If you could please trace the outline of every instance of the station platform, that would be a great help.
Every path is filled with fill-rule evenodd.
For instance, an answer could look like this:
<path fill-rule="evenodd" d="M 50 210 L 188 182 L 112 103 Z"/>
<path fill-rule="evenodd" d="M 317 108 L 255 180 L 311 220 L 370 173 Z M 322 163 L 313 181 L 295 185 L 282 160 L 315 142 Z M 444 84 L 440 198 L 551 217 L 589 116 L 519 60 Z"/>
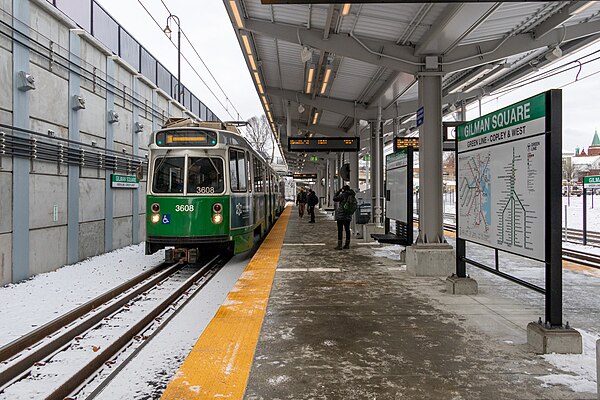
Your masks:
<path fill-rule="evenodd" d="M 542 356 L 536 354 L 527 346 L 526 325 L 543 315 L 543 299 L 534 293 L 526 304 L 505 289 L 495 279 L 479 275 L 479 294 L 465 297 L 445 293 L 445 278 L 420 278 L 409 276 L 404 266 L 389 253 L 389 246 L 353 240 L 348 250 L 335 250 L 337 230 L 331 214 L 317 213 L 316 224 L 309 224 L 307 216 L 299 220 L 295 208 L 288 207 L 266 239 L 164 393 L 162 399 L 427 399 L 596 399 L 596 393 L 572 390 L 568 385 L 547 384 L 544 378 L 558 369 Z M 597 329 L 595 315 L 587 313 L 588 328 Z"/>

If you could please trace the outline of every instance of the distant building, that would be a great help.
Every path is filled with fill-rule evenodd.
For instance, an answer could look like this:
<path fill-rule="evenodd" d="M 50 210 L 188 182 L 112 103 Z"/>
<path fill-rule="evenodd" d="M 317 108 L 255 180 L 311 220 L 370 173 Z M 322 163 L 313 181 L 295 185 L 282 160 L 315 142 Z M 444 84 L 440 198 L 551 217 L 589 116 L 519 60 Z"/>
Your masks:
<path fill-rule="evenodd" d="M 592 142 L 592 144 L 588 147 L 588 151 L 586 153 L 585 149 L 581 149 L 581 152 L 578 146 L 575 151 L 575 157 L 600 156 L 600 138 L 596 128 L 595 133 Z"/>
<path fill-rule="evenodd" d="M 575 155 L 569 159 L 572 164 L 572 167 L 574 180 L 582 182 L 584 176 L 591 175 L 600 175 L 600 138 L 596 129 L 591 145 L 588 148 L 586 153 L 585 149 L 575 148 Z M 563 154 L 563 172 L 565 165 L 565 158 Z"/>

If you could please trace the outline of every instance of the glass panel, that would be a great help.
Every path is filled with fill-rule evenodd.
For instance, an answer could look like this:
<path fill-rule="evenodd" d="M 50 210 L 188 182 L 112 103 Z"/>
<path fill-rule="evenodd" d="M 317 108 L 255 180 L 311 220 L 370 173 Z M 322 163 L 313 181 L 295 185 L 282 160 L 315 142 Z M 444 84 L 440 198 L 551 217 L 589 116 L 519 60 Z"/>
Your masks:
<path fill-rule="evenodd" d="M 237 162 L 237 151 L 233 150 L 230 150 L 229 155 L 230 180 L 231 184 L 231 191 L 238 190 L 238 186 L 239 180 L 238 181 Z"/>
<path fill-rule="evenodd" d="M 159 157 L 155 162 L 153 186 L 153 192 L 158 193 L 183 193 L 184 171 L 184 157 Z"/>
<path fill-rule="evenodd" d="M 192 113 L 193 113 L 197 116 L 199 116 L 200 101 L 192 94 L 192 98 L 191 109 Z"/>
<path fill-rule="evenodd" d="M 153 56 L 142 47 L 141 48 L 141 59 L 140 72 L 145 76 L 151 80 L 152 82 L 156 82 L 157 71 L 156 70 L 156 61 Z"/>
<path fill-rule="evenodd" d="M 207 109 L 205 105 L 201 101 L 200 106 L 200 114 L 199 116 L 202 121 L 207 121 L 207 117 L 206 115 Z"/>
<path fill-rule="evenodd" d="M 191 94 L 189 90 L 187 88 L 183 87 L 182 100 L 183 104 L 186 108 L 191 109 L 191 104 L 190 100 L 191 98 Z"/>
<path fill-rule="evenodd" d="M 164 91 L 165 93 L 170 94 L 171 92 L 171 74 L 162 64 L 158 63 L 157 66 L 157 80 L 156 82 L 158 87 Z"/>
<path fill-rule="evenodd" d="M 242 191 L 246 191 L 247 189 L 247 174 L 245 158 L 245 154 L 242 152 L 238 152 L 238 161 L 239 185 L 239 190 Z"/>
<path fill-rule="evenodd" d="M 119 26 L 115 20 L 105 11 L 95 1 L 93 4 L 93 36 L 96 38 L 111 50 L 114 54 L 118 54 L 119 38 Z"/>
<path fill-rule="evenodd" d="M 121 27 L 120 32 L 120 57 L 122 58 L 137 70 L 139 71 L 139 54 L 140 46 L 138 42 L 130 35 L 123 29 Z"/>
<path fill-rule="evenodd" d="M 187 190 L 189 194 L 197 193 L 200 194 L 205 194 L 222 193 L 224 189 L 223 162 L 220 158 L 194 157 L 188 157 L 188 177 Z"/>
<path fill-rule="evenodd" d="M 58 8 L 78 25 L 82 28 L 88 32 L 91 32 L 91 0 L 81 0 L 77 1 L 69 0 L 56 0 L 56 7 Z"/>

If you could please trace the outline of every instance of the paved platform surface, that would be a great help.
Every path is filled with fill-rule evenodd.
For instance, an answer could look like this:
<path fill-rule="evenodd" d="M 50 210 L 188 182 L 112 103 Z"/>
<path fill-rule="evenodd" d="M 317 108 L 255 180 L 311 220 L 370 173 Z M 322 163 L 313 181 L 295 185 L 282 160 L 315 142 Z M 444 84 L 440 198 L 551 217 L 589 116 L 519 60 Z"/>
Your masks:
<path fill-rule="evenodd" d="M 334 250 L 336 239 L 336 222 L 318 212 L 316 224 L 309 224 L 307 218 L 299 219 L 294 208 L 288 223 L 265 315 L 244 396 L 247 400 L 270 399 L 596 399 L 595 393 L 576 393 L 564 385 L 546 385 L 539 378 L 556 372 L 556 368 L 531 351 L 526 342 L 526 325 L 543 314 L 543 298 L 532 295 L 531 302 L 525 303 L 510 294 L 498 295 L 498 288 L 482 277 L 479 294 L 474 296 L 455 296 L 446 294 L 443 278 L 411 278 L 397 260 L 372 256 L 379 248 L 353 241 L 349 250 Z"/>

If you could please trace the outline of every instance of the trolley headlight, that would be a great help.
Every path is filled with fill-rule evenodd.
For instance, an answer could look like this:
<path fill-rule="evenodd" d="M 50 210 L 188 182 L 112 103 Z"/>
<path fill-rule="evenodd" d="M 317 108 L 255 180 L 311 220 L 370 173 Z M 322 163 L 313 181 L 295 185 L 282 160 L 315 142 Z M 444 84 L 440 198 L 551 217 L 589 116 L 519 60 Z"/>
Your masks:
<path fill-rule="evenodd" d="M 215 224 L 219 224 L 223 221 L 223 217 L 222 214 L 213 214 L 212 218 L 212 222 Z"/>
<path fill-rule="evenodd" d="M 151 217 L 151 222 L 155 224 L 159 222 L 160 220 L 160 214 L 152 214 Z"/>
<path fill-rule="evenodd" d="M 223 208 L 221 203 L 215 203 L 212 208 L 213 212 L 217 213 L 221 213 L 221 212 Z"/>
<path fill-rule="evenodd" d="M 154 213 L 158 213 L 160 211 L 160 207 L 159 203 L 153 203 L 151 206 L 151 208 Z"/>

